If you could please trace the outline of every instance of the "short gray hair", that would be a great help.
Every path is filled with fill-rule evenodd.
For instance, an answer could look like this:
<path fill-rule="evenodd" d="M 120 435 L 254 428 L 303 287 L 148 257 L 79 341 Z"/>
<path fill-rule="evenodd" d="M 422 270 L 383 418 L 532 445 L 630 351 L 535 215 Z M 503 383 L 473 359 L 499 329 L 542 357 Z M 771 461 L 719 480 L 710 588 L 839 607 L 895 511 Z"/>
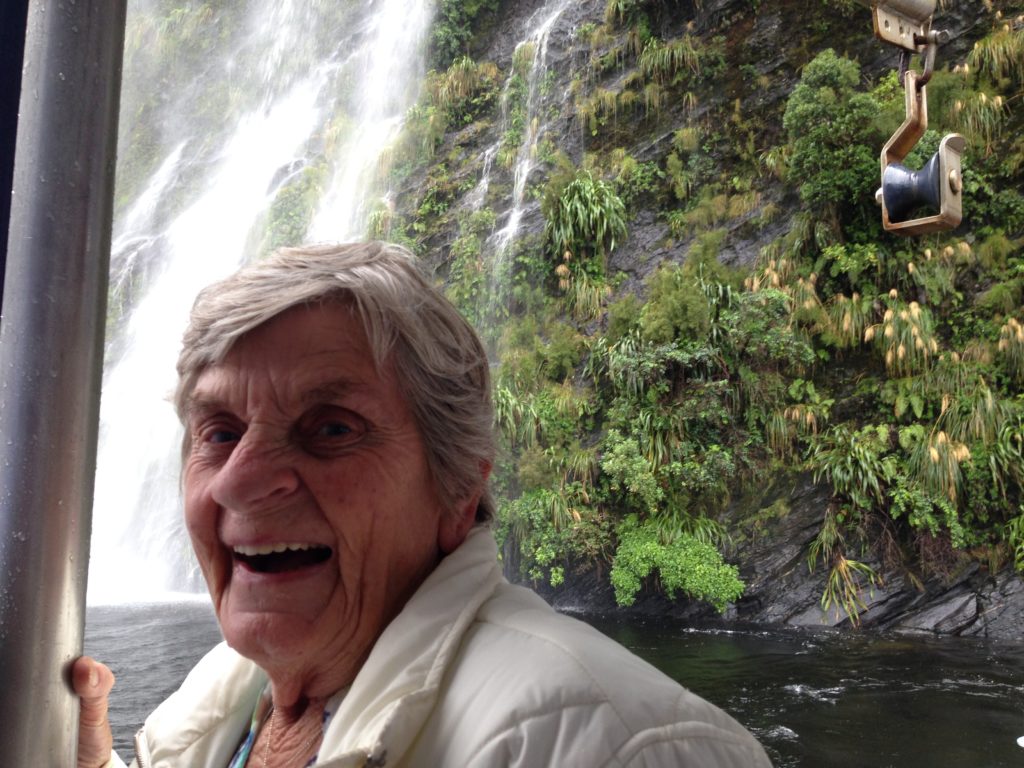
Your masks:
<path fill-rule="evenodd" d="M 188 402 L 202 371 L 223 360 L 237 339 L 294 306 L 329 301 L 351 303 L 362 321 L 378 370 L 391 357 L 399 389 L 408 402 L 425 447 L 428 465 L 443 506 L 452 511 L 458 501 L 482 492 L 476 515 L 477 523 L 493 519 L 494 501 L 486 482 L 481 480 L 481 467 L 494 460 L 494 421 L 488 359 L 478 335 L 447 299 L 426 277 L 412 254 L 398 246 L 380 242 L 361 243 L 284 248 L 201 291 L 194 304 L 177 365 L 179 380 L 174 399 L 179 418 L 185 423 Z M 188 456 L 191 437 L 186 429 L 182 454 Z"/>

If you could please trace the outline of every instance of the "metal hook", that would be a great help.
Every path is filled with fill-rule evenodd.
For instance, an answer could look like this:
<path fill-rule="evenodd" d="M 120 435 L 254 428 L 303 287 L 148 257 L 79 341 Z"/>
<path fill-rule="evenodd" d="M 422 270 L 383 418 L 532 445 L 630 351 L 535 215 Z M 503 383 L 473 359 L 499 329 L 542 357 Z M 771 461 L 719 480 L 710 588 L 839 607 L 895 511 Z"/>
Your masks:
<path fill-rule="evenodd" d="M 922 74 L 917 78 L 917 89 L 923 88 L 930 80 L 933 74 L 938 45 L 948 42 L 950 36 L 946 30 L 931 30 L 926 35 L 914 35 L 914 41 L 922 58 L 923 68 Z M 905 73 L 909 71 L 911 58 L 914 52 L 907 48 L 901 48 L 899 58 L 899 85 L 904 85 Z"/>

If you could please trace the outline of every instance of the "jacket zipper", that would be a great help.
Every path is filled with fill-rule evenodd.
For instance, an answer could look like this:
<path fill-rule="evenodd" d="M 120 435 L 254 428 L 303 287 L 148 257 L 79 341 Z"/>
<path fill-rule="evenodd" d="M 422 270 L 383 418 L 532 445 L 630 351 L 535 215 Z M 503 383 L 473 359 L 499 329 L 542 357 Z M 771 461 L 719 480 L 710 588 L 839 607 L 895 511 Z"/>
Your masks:
<path fill-rule="evenodd" d="M 135 754 L 135 760 L 139 768 L 149 768 L 149 764 L 144 757 L 144 751 L 142 747 L 142 741 L 144 732 L 141 728 L 134 736 Z"/>

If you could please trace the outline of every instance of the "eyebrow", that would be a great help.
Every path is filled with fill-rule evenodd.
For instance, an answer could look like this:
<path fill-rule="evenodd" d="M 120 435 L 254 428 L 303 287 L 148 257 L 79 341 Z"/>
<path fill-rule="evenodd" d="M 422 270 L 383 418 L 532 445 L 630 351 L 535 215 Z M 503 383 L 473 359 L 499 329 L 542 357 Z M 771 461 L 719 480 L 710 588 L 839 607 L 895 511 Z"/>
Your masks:
<path fill-rule="evenodd" d="M 355 392 L 370 391 L 370 387 L 363 381 L 340 378 L 317 386 L 302 393 L 300 401 L 304 406 L 340 399 Z"/>
<path fill-rule="evenodd" d="M 195 397 L 193 394 L 187 401 L 184 408 L 184 422 L 190 422 L 200 417 L 220 411 L 224 409 L 224 404 L 222 400 L 214 397 Z"/>
<path fill-rule="evenodd" d="M 305 407 L 334 400 L 340 399 L 354 392 L 371 391 L 370 385 L 356 379 L 339 378 L 316 386 L 303 392 L 299 399 L 300 404 Z M 186 403 L 184 411 L 186 420 L 192 420 L 196 418 L 227 409 L 225 400 L 215 395 L 205 396 L 201 394 L 196 396 L 194 392 Z"/>

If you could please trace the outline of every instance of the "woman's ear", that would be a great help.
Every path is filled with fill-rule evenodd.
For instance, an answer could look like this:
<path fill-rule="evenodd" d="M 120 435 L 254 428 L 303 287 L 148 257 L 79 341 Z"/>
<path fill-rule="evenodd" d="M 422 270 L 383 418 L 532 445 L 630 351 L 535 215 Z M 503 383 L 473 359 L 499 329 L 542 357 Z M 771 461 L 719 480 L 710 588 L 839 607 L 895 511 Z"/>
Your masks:
<path fill-rule="evenodd" d="M 448 513 L 443 515 L 439 523 L 438 536 L 438 545 L 442 552 L 446 555 L 451 553 L 461 545 L 476 521 L 476 514 L 482 494 L 482 490 L 477 490 L 465 499 L 458 502 L 455 508 Z M 480 461 L 481 488 L 486 485 L 492 466 L 490 462 Z"/>

